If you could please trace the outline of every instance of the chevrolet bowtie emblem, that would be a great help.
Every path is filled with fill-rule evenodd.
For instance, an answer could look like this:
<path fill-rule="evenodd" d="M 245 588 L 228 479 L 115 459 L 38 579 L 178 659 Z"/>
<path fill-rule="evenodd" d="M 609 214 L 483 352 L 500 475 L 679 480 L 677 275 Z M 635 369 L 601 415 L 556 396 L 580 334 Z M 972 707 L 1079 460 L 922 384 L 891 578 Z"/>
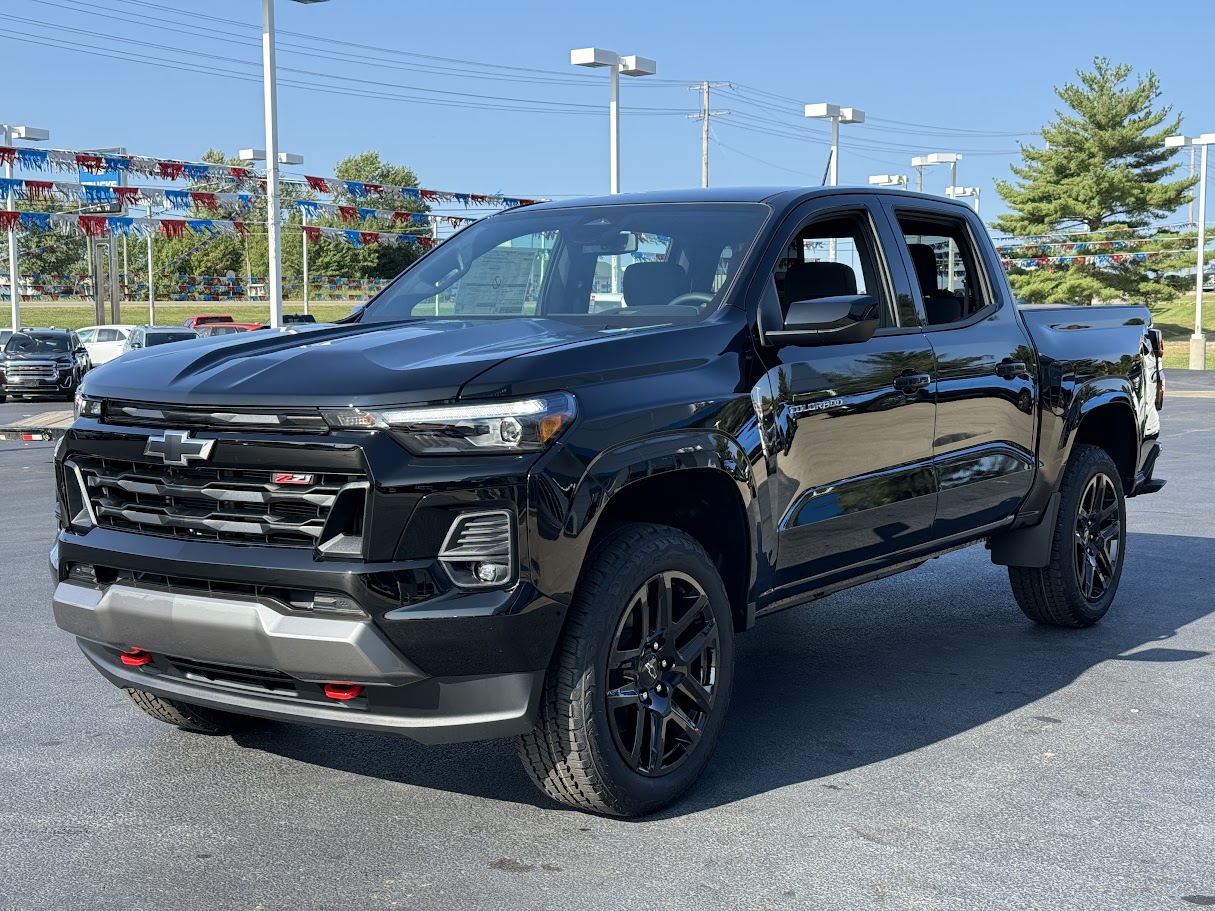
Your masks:
<path fill-rule="evenodd" d="M 192 459 L 200 461 L 208 459 L 215 444 L 216 440 L 203 440 L 192 438 L 188 432 L 178 431 L 166 431 L 159 437 L 149 437 L 143 454 L 151 456 L 159 456 L 168 465 L 187 466 Z"/>

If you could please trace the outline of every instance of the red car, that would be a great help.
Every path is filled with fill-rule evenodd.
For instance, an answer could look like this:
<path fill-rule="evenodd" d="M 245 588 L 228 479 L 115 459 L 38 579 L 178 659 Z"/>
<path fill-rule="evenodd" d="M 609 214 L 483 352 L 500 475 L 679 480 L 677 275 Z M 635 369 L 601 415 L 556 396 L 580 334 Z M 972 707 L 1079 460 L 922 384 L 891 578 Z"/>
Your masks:
<path fill-rule="evenodd" d="M 196 315 L 188 317 L 183 323 L 185 327 L 196 329 L 200 326 L 218 323 L 230 323 L 234 322 L 232 316 L 215 314 L 216 315 Z"/>

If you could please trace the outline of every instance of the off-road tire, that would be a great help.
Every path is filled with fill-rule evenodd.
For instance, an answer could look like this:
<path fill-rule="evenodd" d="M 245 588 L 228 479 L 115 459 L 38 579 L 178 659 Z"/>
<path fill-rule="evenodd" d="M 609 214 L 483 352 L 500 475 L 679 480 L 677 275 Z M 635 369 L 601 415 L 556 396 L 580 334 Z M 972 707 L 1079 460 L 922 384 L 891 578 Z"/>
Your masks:
<path fill-rule="evenodd" d="M 626 524 L 609 533 L 590 553 L 566 619 L 564 630 L 547 674 L 534 730 L 515 739 L 520 760 L 535 784 L 551 798 L 575 809 L 614 816 L 638 816 L 653 812 L 681 796 L 696 781 L 710 757 L 728 707 L 734 656 L 732 613 L 728 596 L 713 562 L 693 538 L 671 527 L 647 524 Z M 712 708 L 704 718 L 700 737 L 679 765 L 656 777 L 647 777 L 629 765 L 614 739 L 607 706 L 608 658 L 616 647 L 619 628 L 646 582 L 663 573 L 677 573 L 691 578 L 710 601 L 702 616 L 711 616 L 717 633 Z"/>
<path fill-rule="evenodd" d="M 214 735 L 226 734 L 249 726 L 251 720 L 244 716 L 172 700 L 145 691 L 133 688 L 123 688 L 126 694 L 134 704 L 152 718 L 191 732 Z"/>
<path fill-rule="evenodd" d="M 1078 628 L 1094 625 L 1107 613 L 1114 599 L 1125 560 L 1126 512 L 1124 495 L 1118 469 L 1108 453 L 1100 447 L 1084 444 L 1073 449 L 1064 472 L 1060 488 L 1060 501 L 1051 542 L 1050 560 L 1045 567 L 1009 567 L 1008 572 L 1013 594 L 1022 611 L 1033 621 L 1048 626 Z M 1091 482 L 1102 474 L 1112 480 L 1119 526 L 1119 544 L 1108 583 L 1096 600 L 1084 596 L 1076 565 L 1075 547 L 1082 500 Z"/>

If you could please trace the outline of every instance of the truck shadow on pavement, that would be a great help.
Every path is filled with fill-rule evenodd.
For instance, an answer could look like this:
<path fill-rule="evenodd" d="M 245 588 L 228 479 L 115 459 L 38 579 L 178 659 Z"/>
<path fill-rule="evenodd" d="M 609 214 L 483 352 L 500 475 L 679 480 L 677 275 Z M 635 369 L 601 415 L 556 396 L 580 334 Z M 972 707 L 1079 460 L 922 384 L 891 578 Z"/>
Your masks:
<path fill-rule="evenodd" d="M 981 547 L 959 552 L 913 572 L 837 594 L 818 604 L 763 619 L 738 641 L 735 681 L 729 715 L 715 754 L 697 787 L 658 817 L 679 817 L 791 785 L 820 780 L 938 743 L 1022 709 L 1072 683 L 1086 671 L 1105 661 L 1168 662 L 1209 659 L 1209 652 L 1170 648 L 1166 642 L 1178 629 L 1215 611 L 1208 593 L 1215 578 L 1215 538 L 1132 533 L 1119 594 L 1111 612 L 1101 624 L 1081 631 L 1036 627 L 1016 609 L 1003 569 L 991 565 Z M 239 734 L 238 743 L 303 762 L 409 785 L 543 807 L 555 806 L 536 791 L 518 765 L 510 741 L 427 747 L 393 736 L 271 724 Z M 824 787 L 840 790 L 841 783 L 824 782 Z"/>

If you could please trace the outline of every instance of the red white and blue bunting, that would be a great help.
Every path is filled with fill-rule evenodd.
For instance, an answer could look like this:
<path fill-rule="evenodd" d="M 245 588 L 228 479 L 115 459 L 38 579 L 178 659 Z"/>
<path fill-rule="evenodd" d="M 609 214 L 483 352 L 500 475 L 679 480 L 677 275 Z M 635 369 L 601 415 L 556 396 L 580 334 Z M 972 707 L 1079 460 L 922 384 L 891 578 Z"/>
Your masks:
<path fill-rule="evenodd" d="M 250 168 L 125 155 L 116 155 L 64 150 L 49 150 L 0 146 L 0 165 L 13 164 L 21 168 L 41 172 L 88 173 L 101 174 L 116 172 L 170 180 L 215 181 L 256 189 L 264 187 L 264 178 Z M 303 181 L 287 179 L 283 182 L 307 186 L 317 193 L 344 195 L 358 199 L 370 198 L 405 199 L 427 202 L 455 202 L 470 208 L 483 206 L 505 208 L 531 204 L 538 200 L 491 194 L 482 194 L 380 184 L 306 175 Z"/>
<path fill-rule="evenodd" d="M 20 232 L 37 231 L 43 232 L 56 231 L 68 235 L 91 237 L 120 236 L 146 238 L 156 235 L 172 238 L 194 235 L 209 239 L 222 236 L 247 236 L 249 225 L 236 219 L 188 219 L 102 215 L 8 211 L 0 210 L 0 232 L 12 229 Z M 357 247 L 369 245 L 410 245 L 428 249 L 438 242 L 430 237 L 402 233 L 350 230 L 324 227 L 304 226 L 303 233 L 310 242 L 326 239 L 347 243 Z"/>

